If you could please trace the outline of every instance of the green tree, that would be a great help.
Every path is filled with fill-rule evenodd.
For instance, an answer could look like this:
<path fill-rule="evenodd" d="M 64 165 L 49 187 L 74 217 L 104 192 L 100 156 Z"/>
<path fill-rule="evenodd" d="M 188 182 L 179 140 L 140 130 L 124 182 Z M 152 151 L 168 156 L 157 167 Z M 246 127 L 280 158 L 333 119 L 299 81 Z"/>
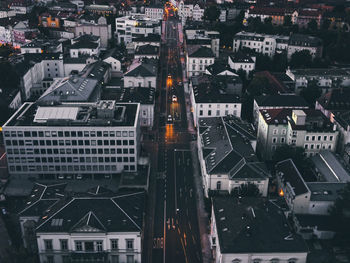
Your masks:
<path fill-rule="evenodd" d="M 321 96 L 322 92 L 320 88 L 317 83 L 317 80 L 313 80 L 308 83 L 307 87 L 303 88 L 303 89 L 300 94 L 310 105 L 314 105 L 317 98 L 318 98 Z"/>
<path fill-rule="evenodd" d="M 287 58 L 287 54 L 284 52 L 280 53 L 276 53 L 273 58 L 271 65 L 272 70 L 278 72 L 285 72 L 285 71 L 287 67 L 288 62 Z"/>
<path fill-rule="evenodd" d="M 350 244 L 350 223 L 349 225 L 350 219 L 350 183 L 347 183 L 346 187 L 341 191 L 333 206 L 330 209 L 330 214 L 332 218 L 334 225 L 336 228 L 336 240 L 340 242 L 340 244 L 346 245 Z"/>
<path fill-rule="evenodd" d="M 292 25 L 292 23 L 291 16 L 287 15 L 288 16 L 284 16 L 284 21 L 283 26 L 288 27 Z"/>
<path fill-rule="evenodd" d="M 259 71 L 266 70 L 270 70 L 272 65 L 271 63 L 271 59 L 268 55 L 262 54 L 258 53 L 260 54 L 256 54 L 256 70 Z"/>
<path fill-rule="evenodd" d="M 208 7 L 207 7 L 204 12 L 204 17 L 203 15 L 204 20 L 206 20 L 212 22 L 217 21 L 220 15 L 220 10 L 216 5 L 212 5 Z"/>
<path fill-rule="evenodd" d="M 312 57 L 309 51 L 307 50 L 301 50 L 303 51 L 298 51 L 292 54 L 291 58 L 290 63 L 291 68 L 307 68 L 311 67 L 312 63 Z"/>
<path fill-rule="evenodd" d="M 317 31 L 318 27 L 318 25 L 315 19 L 312 19 L 308 24 L 307 26 L 309 30 L 313 32 Z"/>

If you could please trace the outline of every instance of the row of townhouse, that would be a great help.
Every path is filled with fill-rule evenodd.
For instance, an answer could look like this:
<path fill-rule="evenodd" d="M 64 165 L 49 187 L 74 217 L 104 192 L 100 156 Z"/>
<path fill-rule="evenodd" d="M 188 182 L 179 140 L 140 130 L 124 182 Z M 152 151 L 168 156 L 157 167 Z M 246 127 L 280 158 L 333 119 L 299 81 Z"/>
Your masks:
<path fill-rule="evenodd" d="M 240 49 L 246 48 L 265 55 L 272 57 L 277 53 L 286 52 L 288 59 L 296 52 L 307 50 L 309 51 L 313 58 L 322 56 L 323 47 L 322 40 L 318 38 L 306 35 L 298 34 L 292 34 L 291 36 L 273 35 L 261 34 L 246 32 L 243 31 L 236 34 L 233 39 L 233 51 L 236 52 Z"/>
<path fill-rule="evenodd" d="M 318 27 L 320 27 L 322 20 L 322 11 L 315 9 L 300 8 L 300 9 L 289 8 L 271 7 L 262 7 L 252 6 L 246 10 L 245 15 L 245 19 L 254 18 L 260 18 L 263 23 L 266 18 L 271 18 L 272 24 L 277 25 L 284 25 L 286 17 L 290 17 L 291 23 L 298 25 L 300 27 L 307 27 L 310 22 L 314 20 L 317 24 Z"/>
<path fill-rule="evenodd" d="M 178 14 L 182 22 L 182 24 L 185 24 L 187 19 L 188 20 L 199 21 L 203 21 L 204 11 L 205 10 L 203 5 L 199 3 L 194 4 L 186 1 L 181 0 L 178 4 Z"/>

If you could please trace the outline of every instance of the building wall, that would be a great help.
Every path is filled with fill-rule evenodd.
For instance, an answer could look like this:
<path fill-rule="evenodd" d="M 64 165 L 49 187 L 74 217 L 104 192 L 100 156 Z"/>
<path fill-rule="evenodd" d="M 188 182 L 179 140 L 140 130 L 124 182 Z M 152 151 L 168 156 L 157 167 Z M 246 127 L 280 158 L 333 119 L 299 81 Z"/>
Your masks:
<path fill-rule="evenodd" d="M 82 48 L 76 49 L 70 49 L 70 57 L 74 58 L 78 58 L 81 55 L 98 56 L 99 54 L 99 47 L 95 48 L 97 49 Z"/>
<path fill-rule="evenodd" d="M 156 88 L 156 77 L 142 77 L 140 76 L 136 77 L 128 76 L 124 76 L 124 86 L 125 88 L 132 87 L 149 87 Z"/>
<path fill-rule="evenodd" d="M 91 126 L 77 127 L 71 126 L 67 127 L 63 126 L 56 127 L 50 126 L 8 126 L 4 125 L 3 129 L 4 139 L 8 160 L 9 174 L 21 177 L 44 175 L 51 175 L 51 177 L 57 177 L 58 175 L 87 174 L 91 175 L 96 174 L 114 174 L 122 172 L 123 170 L 136 171 L 139 147 L 139 123 L 134 127 L 101 127 Z"/>
<path fill-rule="evenodd" d="M 310 201 L 309 204 L 309 212 L 307 213 L 311 214 L 324 215 L 329 215 L 329 210 L 334 204 L 334 202 L 330 201 Z"/>
<path fill-rule="evenodd" d="M 140 109 L 140 126 L 143 127 L 153 127 L 154 119 L 154 104 L 141 104 Z"/>
<path fill-rule="evenodd" d="M 75 25 L 74 31 L 75 37 L 86 34 L 92 34 L 92 35 L 100 37 L 100 41 L 101 49 L 107 49 L 108 45 L 108 41 L 112 38 L 111 27 L 111 25 L 103 24 L 80 24 L 76 26 Z"/>
<path fill-rule="evenodd" d="M 108 258 L 110 261 L 113 255 L 119 255 L 119 262 L 127 262 L 126 255 L 134 255 L 134 262 L 141 262 L 141 232 L 130 232 L 110 233 L 106 233 L 41 233 L 37 233 L 37 240 L 39 256 L 41 263 L 47 262 L 47 256 L 54 256 L 54 262 L 63 263 L 62 255 L 68 255 L 71 253 L 80 253 L 76 251 L 75 242 L 77 241 L 102 241 L 103 251 L 108 253 Z M 60 243 L 60 239 L 68 240 L 68 251 L 61 250 Z M 53 249 L 50 251 L 45 250 L 44 240 L 52 240 Z M 111 250 L 111 239 L 118 239 L 118 250 L 115 251 Z M 126 249 L 126 240 L 134 240 L 134 249 L 130 250 Z"/>
<path fill-rule="evenodd" d="M 205 72 L 207 66 L 208 66 L 214 63 L 214 58 L 197 58 L 187 57 L 187 71 L 188 77 L 190 77 L 200 75 L 200 74 Z"/>
<path fill-rule="evenodd" d="M 156 20 L 162 20 L 163 18 L 164 9 L 163 8 L 159 8 L 145 7 L 145 15 L 150 18 Z"/>
<path fill-rule="evenodd" d="M 228 63 L 231 69 L 235 70 L 237 72 L 241 69 L 246 72 L 247 75 L 249 75 L 249 73 L 255 70 L 255 63 L 241 63 L 233 62 L 231 58 L 229 56 L 228 61 Z"/>
<path fill-rule="evenodd" d="M 109 58 L 104 59 L 104 63 L 105 62 L 111 65 L 111 73 L 114 74 L 112 73 L 117 73 L 121 72 L 121 65 L 120 61 L 112 57 L 107 57 Z"/>

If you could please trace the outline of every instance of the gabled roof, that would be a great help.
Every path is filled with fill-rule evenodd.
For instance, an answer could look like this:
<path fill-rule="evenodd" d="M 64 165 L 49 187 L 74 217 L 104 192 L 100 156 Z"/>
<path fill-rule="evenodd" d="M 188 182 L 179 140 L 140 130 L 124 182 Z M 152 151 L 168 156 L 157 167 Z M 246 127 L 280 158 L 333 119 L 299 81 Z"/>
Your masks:
<path fill-rule="evenodd" d="M 230 58 L 233 63 L 254 63 L 254 60 L 248 55 L 240 51 L 241 52 L 237 52 L 232 55 L 230 55 Z"/>
<path fill-rule="evenodd" d="M 244 122 L 238 118 L 231 116 L 225 117 L 200 118 L 199 123 L 199 127 L 202 144 L 203 159 L 205 160 L 206 168 L 208 174 L 227 174 L 232 180 L 237 179 L 264 179 L 269 177 L 267 170 L 263 163 L 259 163 L 251 144 L 251 142 L 256 140 L 254 128 L 249 124 Z"/>
<path fill-rule="evenodd" d="M 214 64 L 207 66 L 206 69 L 210 74 L 210 75 L 214 76 L 223 74 L 224 75 L 232 75 L 236 77 L 238 77 L 238 75 L 231 69 L 227 63 L 220 61 L 215 61 Z"/>
<path fill-rule="evenodd" d="M 36 230 L 37 233 L 46 232 L 58 232 L 63 233 L 82 232 L 138 232 L 142 231 L 143 224 L 144 192 L 135 192 L 137 193 L 122 194 L 111 196 L 108 192 L 107 196 L 102 194 L 97 196 L 89 194 L 85 194 L 64 199 L 50 211 L 48 213 L 44 213 L 38 223 Z"/>
<path fill-rule="evenodd" d="M 282 109 L 268 109 L 260 110 L 260 112 L 264 119 L 267 124 L 271 124 L 275 125 L 280 124 L 287 125 L 288 123 L 288 119 L 287 117 L 292 115 L 292 109 L 286 109 L 280 108 Z"/>
<path fill-rule="evenodd" d="M 196 58 L 196 57 L 199 58 L 214 58 L 215 56 L 210 48 L 202 46 L 202 47 L 199 48 L 193 52 L 188 55 L 189 57 Z"/>
<path fill-rule="evenodd" d="M 213 209 L 217 231 L 218 239 L 218 244 L 221 254 L 243 254 L 264 253 L 280 255 L 280 253 L 292 254 L 293 253 L 307 253 L 308 249 L 306 245 L 301 237 L 292 233 L 289 227 L 281 209 L 270 201 L 260 197 L 245 197 L 240 199 L 228 197 L 219 197 L 217 196 L 213 198 Z"/>
<path fill-rule="evenodd" d="M 48 102 L 46 103 L 55 102 L 90 102 L 98 100 L 97 95 L 98 82 L 96 79 L 79 77 L 78 75 L 73 77 L 65 78 L 55 82 L 48 88 L 38 100 L 38 102 Z"/>
<path fill-rule="evenodd" d="M 137 62 L 132 65 L 128 72 L 125 73 L 124 76 L 131 77 L 139 77 L 137 76 L 146 77 L 156 77 L 157 75 L 157 68 L 156 64 L 150 61 L 144 62 Z"/>
<path fill-rule="evenodd" d="M 295 194 L 296 195 L 300 195 L 305 194 L 310 192 L 310 191 L 302 176 L 292 160 L 293 159 L 287 159 L 276 164 L 276 172 L 279 177 L 280 177 L 281 181 L 290 184 Z"/>

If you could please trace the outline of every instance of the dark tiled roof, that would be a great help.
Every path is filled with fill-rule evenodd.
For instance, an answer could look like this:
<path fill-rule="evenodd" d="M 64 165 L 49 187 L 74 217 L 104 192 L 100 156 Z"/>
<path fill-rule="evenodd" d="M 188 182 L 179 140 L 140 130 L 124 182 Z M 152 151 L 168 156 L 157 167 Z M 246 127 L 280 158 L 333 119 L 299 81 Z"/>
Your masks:
<path fill-rule="evenodd" d="M 213 207 L 219 242 L 221 253 L 225 253 L 229 254 L 236 253 L 238 254 L 243 253 L 292 253 L 297 252 L 305 254 L 308 250 L 306 245 L 300 236 L 291 233 L 282 211 L 275 205 L 263 198 L 244 197 L 240 199 L 228 197 L 213 197 Z"/>
<path fill-rule="evenodd" d="M 154 46 L 149 44 L 146 45 L 138 46 L 135 52 L 135 55 L 158 55 L 159 53 L 159 48 L 158 46 Z"/>
<path fill-rule="evenodd" d="M 129 88 L 122 88 L 116 91 L 113 91 L 109 92 L 106 88 L 102 96 L 103 99 L 112 99 L 117 101 L 115 102 L 125 102 L 123 103 L 132 102 L 138 102 L 142 104 L 154 104 L 155 93 L 155 89 L 154 88 L 142 87 L 133 87 Z"/>
<path fill-rule="evenodd" d="M 309 192 L 309 190 L 306 184 L 298 170 L 291 159 L 287 159 L 276 164 L 276 170 L 277 174 L 281 179 L 281 181 L 289 183 L 293 189 L 294 193 L 298 195 L 304 194 Z"/>
<path fill-rule="evenodd" d="M 242 52 L 237 52 L 230 56 L 231 60 L 235 63 L 254 63 L 253 59 L 249 56 L 245 54 Z"/>
<path fill-rule="evenodd" d="M 99 46 L 98 45 L 97 43 L 85 40 L 81 40 L 83 41 L 79 41 L 70 46 L 70 49 L 78 49 L 82 48 L 95 49 Z"/>
<path fill-rule="evenodd" d="M 62 232 L 66 233 L 77 232 L 137 232 L 142 231 L 143 216 L 144 200 L 145 196 L 143 192 L 112 196 L 105 196 L 102 194 L 98 196 L 94 196 L 88 195 L 76 197 L 71 197 L 64 200 L 41 218 L 36 229 L 37 232 Z"/>
<path fill-rule="evenodd" d="M 215 57 L 211 49 L 207 47 L 203 47 L 203 46 L 199 48 L 195 51 L 190 54 L 189 53 L 189 57 L 192 57 L 197 58 L 195 57 L 202 58 L 213 58 Z"/>
<path fill-rule="evenodd" d="M 264 106 L 285 107 L 301 107 L 308 108 L 308 104 L 307 103 L 304 99 L 303 97 L 295 95 L 261 95 L 263 96 L 256 97 L 255 100 L 257 103 L 259 107 Z"/>
<path fill-rule="evenodd" d="M 262 115 L 264 119 L 267 124 L 282 124 L 287 125 L 288 121 L 287 116 L 291 116 L 292 114 L 292 110 L 290 109 L 285 109 L 281 108 L 283 109 L 268 109 L 260 110 L 260 112 Z"/>
<path fill-rule="evenodd" d="M 228 71 L 232 73 L 233 75 L 238 76 L 229 66 L 228 64 L 222 61 L 215 61 L 214 64 L 207 66 L 206 69 L 211 75 L 215 76 L 226 71 Z"/>
<path fill-rule="evenodd" d="M 124 74 L 124 76 L 131 76 L 138 77 L 136 76 L 147 77 L 156 77 L 157 75 L 157 67 L 155 62 L 151 61 L 146 61 L 141 63 Z"/>

